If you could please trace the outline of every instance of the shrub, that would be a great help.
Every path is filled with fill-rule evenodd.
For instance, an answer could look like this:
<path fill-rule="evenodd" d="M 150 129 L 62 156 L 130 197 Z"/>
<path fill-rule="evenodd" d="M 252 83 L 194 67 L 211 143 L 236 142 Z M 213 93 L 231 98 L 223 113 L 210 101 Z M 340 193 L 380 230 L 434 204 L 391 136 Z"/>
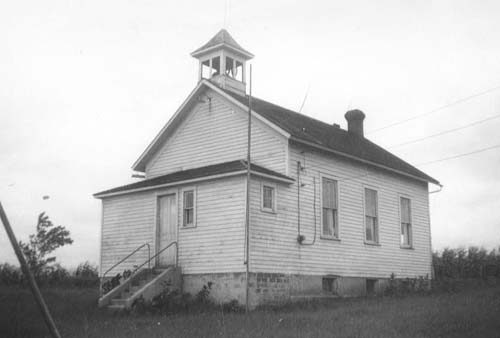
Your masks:
<path fill-rule="evenodd" d="M 182 293 L 177 290 L 171 290 L 169 283 L 164 283 L 162 291 L 150 301 L 146 301 L 142 296 L 135 299 L 132 305 L 132 313 L 139 314 L 147 314 L 149 313 L 167 315 L 175 313 L 195 313 L 213 311 L 236 312 L 240 312 L 244 311 L 244 307 L 240 306 L 237 300 L 233 300 L 223 304 L 217 305 L 210 300 L 210 292 L 213 284 L 210 282 L 205 285 L 202 288 L 194 297 L 188 293 Z"/>
<path fill-rule="evenodd" d="M 22 283 L 23 277 L 21 270 L 17 267 L 13 265 L 6 263 L 0 265 L 0 284 L 3 285 L 19 285 Z"/>
<path fill-rule="evenodd" d="M 387 296 L 401 296 L 409 294 L 418 293 L 424 293 L 429 292 L 430 288 L 430 281 L 429 276 L 420 276 L 417 278 L 409 278 L 397 279 L 394 273 L 392 273 L 388 281 L 388 284 L 383 293 Z"/>
<path fill-rule="evenodd" d="M 98 278 L 98 271 L 97 266 L 95 266 L 91 265 L 87 260 L 86 262 L 82 263 L 79 264 L 75 272 L 75 276 L 80 278 L 84 278 L 93 279 Z"/>

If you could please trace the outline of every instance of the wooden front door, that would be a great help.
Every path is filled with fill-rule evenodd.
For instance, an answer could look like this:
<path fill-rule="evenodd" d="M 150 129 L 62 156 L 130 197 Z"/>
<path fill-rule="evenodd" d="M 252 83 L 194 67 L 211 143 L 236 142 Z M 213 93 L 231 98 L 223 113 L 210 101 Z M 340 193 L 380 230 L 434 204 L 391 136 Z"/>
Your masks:
<path fill-rule="evenodd" d="M 157 253 L 160 251 L 172 242 L 177 240 L 177 211 L 176 194 L 159 197 L 159 222 L 158 226 Z M 175 264 L 176 256 L 176 245 L 172 245 L 160 254 L 157 261 L 157 266 L 164 267 Z"/>

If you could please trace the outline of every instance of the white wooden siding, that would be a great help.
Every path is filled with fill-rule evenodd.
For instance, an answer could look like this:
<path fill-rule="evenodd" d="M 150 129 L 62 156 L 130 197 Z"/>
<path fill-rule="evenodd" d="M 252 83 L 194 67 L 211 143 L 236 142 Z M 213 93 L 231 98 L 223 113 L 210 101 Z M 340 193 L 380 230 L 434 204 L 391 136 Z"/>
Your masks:
<path fill-rule="evenodd" d="M 146 166 L 146 176 L 150 178 L 178 171 L 246 158 L 247 150 L 247 113 L 229 103 L 213 91 L 209 90 L 206 94 L 200 97 L 207 102 L 195 105 L 190 112 L 185 112 L 190 115 L 169 138 L 164 145 Z M 252 125 L 252 154 L 253 162 L 284 174 L 286 173 L 287 139 L 254 117 Z M 207 97 L 212 97 L 210 106 Z"/>
<path fill-rule="evenodd" d="M 179 263 L 184 273 L 229 272 L 242 272 L 245 268 L 243 264 L 244 256 L 244 241 L 245 193 L 244 176 L 203 182 L 195 185 L 196 193 L 196 227 L 182 229 L 182 186 L 170 189 L 138 193 L 107 198 L 103 199 L 103 218 L 101 247 L 102 273 L 140 245 L 147 242 L 151 244 L 151 254 L 154 255 L 156 249 L 157 203 L 158 196 L 173 193 L 177 194 L 178 222 Z M 143 262 L 147 259 L 147 250 L 143 250 L 112 271 L 109 276 L 123 271 Z"/>
<path fill-rule="evenodd" d="M 389 277 L 392 272 L 398 277 L 430 276 L 431 267 L 430 228 L 429 220 L 427 184 L 414 181 L 380 170 L 364 166 L 349 160 L 327 156 L 307 150 L 306 155 L 306 169 L 301 172 L 301 183 L 305 184 L 301 189 L 301 234 L 306 236 L 305 243 L 310 243 L 314 236 L 313 176 L 316 178 L 316 243 L 311 246 L 299 246 L 296 241 L 297 235 L 297 184 L 289 185 L 279 184 L 277 191 L 277 214 L 260 212 L 260 182 L 254 181 L 251 188 L 252 203 L 251 224 L 251 271 L 299 273 L 308 274 L 328 274 L 364 277 Z M 339 241 L 321 238 L 321 213 L 320 180 L 321 174 L 338 180 L 339 197 Z M 365 244 L 363 194 L 365 185 L 378 190 L 379 230 L 379 246 Z M 399 198 L 400 194 L 410 197 L 412 202 L 413 249 L 401 249 L 400 241 Z M 304 162 L 304 155 L 297 146 L 290 146 L 290 176 L 296 178 L 296 161 Z"/>
<path fill-rule="evenodd" d="M 102 199 L 103 214 L 102 221 L 101 256 L 101 272 L 103 273 L 109 268 L 133 251 L 136 248 L 145 243 L 150 243 L 153 255 L 153 248 L 156 216 L 154 198 L 152 192 L 145 192 Z M 121 273 L 126 269 L 133 269 L 133 266 L 140 264 L 147 259 L 147 249 L 144 248 L 121 265 L 106 275 L 111 276 L 117 273 Z"/>

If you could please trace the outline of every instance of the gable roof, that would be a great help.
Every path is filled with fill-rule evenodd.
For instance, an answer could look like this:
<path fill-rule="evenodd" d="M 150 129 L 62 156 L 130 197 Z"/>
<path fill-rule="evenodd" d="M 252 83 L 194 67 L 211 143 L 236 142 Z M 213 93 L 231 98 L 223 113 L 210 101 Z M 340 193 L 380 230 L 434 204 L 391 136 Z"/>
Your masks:
<path fill-rule="evenodd" d="M 245 174 L 247 169 L 247 162 L 242 160 L 236 160 L 228 162 L 180 171 L 130 184 L 125 185 L 96 193 L 93 197 L 100 198 L 132 192 L 149 190 L 162 187 L 191 183 L 192 182 L 236 175 Z M 293 183 L 294 179 L 274 171 L 255 164 L 251 163 L 251 174 L 276 180 L 288 183 Z"/>
<path fill-rule="evenodd" d="M 234 38 L 230 35 L 228 31 L 222 28 L 218 33 L 202 46 L 191 53 L 192 57 L 196 57 L 214 49 L 221 46 L 225 46 L 241 54 L 249 59 L 253 58 L 254 55 L 246 50 L 237 43 Z"/>
<path fill-rule="evenodd" d="M 429 182 L 440 185 L 439 181 L 426 174 L 403 160 L 367 139 L 349 132 L 340 128 L 309 117 L 266 101 L 252 96 L 252 110 L 291 134 L 290 140 L 314 146 L 353 158 L 361 160 Z M 238 101 L 243 105 L 248 106 L 248 95 L 243 96 L 228 90 L 221 89 L 227 94 Z"/>

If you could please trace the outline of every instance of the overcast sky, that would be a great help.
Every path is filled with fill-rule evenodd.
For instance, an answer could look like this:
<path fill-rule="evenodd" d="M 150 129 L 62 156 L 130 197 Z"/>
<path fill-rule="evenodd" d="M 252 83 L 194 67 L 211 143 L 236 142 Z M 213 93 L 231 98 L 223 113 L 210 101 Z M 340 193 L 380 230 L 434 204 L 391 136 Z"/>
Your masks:
<path fill-rule="evenodd" d="M 98 263 L 101 202 L 91 196 L 95 192 L 133 181 L 131 166 L 197 83 L 197 61 L 188 54 L 206 42 L 224 26 L 242 46 L 256 55 L 253 64 L 253 95 L 298 111 L 308 89 L 308 95 L 302 113 L 329 123 L 335 122 L 346 128 L 344 113 L 352 107 L 366 112 L 365 129 L 368 138 L 413 164 L 428 162 L 500 144 L 500 117 L 459 131 L 397 148 L 391 146 L 462 126 L 500 114 L 500 89 L 461 100 L 500 86 L 500 1 L 225 1 L 121 1 L 16 1 L 0 3 L 0 197 L 18 238 L 24 240 L 34 231 L 38 213 L 45 210 L 56 224 L 66 226 L 71 232 L 75 244 L 57 251 L 58 260 L 65 266 L 72 267 L 85 260 Z M 500 246 L 500 147 L 486 152 L 418 167 L 445 184 L 442 192 L 430 195 L 433 248 L 480 245 L 490 248 Z M 0 261 L 16 262 L 4 231 L 0 229 Z M 426 113 L 459 100 L 463 101 L 417 119 L 377 132 L 370 131 Z"/>

